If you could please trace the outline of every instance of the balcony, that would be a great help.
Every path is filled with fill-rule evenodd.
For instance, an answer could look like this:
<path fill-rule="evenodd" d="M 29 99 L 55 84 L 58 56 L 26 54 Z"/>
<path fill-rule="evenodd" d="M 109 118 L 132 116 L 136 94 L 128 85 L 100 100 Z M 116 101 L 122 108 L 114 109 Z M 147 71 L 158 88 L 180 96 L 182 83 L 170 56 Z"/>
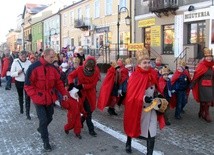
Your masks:
<path fill-rule="evenodd" d="M 174 15 L 176 14 L 176 9 L 177 11 L 179 7 L 178 6 L 178 0 L 150 0 L 149 3 L 149 11 L 155 14 L 157 17 L 161 17 L 161 14 L 164 14 L 162 15 L 168 16 L 169 14 L 170 13 Z"/>
<path fill-rule="evenodd" d="M 83 18 L 81 19 L 75 19 L 74 23 L 74 27 L 77 28 L 82 29 L 80 30 L 85 31 L 89 29 L 90 27 L 90 18 Z"/>

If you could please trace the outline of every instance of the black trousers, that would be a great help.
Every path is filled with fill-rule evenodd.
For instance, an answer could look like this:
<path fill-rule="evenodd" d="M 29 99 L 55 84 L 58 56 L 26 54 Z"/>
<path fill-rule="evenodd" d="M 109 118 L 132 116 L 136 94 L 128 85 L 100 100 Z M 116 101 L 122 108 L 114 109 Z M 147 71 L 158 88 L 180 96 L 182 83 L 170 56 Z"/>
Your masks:
<path fill-rule="evenodd" d="M 91 110 L 90 105 L 87 99 L 85 99 L 84 103 L 83 107 L 84 105 L 84 110 L 87 112 L 86 123 L 88 127 L 89 132 L 94 131 L 94 126 L 92 120 L 92 114 Z"/>
<path fill-rule="evenodd" d="M 24 82 L 15 81 L 15 85 L 17 90 L 19 102 L 20 107 L 20 111 L 23 111 L 24 97 L 24 92 L 25 94 L 25 101 L 26 115 L 29 116 L 30 112 L 30 98 L 24 90 Z"/>
<path fill-rule="evenodd" d="M 35 106 L 37 114 L 39 121 L 39 130 L 41 134 L 41 137 L 44 143 L 49 143 L 49 139 L 48 126 L 51 122 L 53 118 L 54 110 L 54 104 L 52 104 L 49 106 L 35 104 Z"/>

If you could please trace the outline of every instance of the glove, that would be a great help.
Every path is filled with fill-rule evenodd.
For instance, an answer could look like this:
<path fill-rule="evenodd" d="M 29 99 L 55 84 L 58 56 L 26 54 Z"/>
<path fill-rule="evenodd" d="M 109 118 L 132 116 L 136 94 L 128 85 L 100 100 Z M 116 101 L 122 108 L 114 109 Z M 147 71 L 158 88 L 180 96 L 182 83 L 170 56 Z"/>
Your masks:
<path fill-rule="evenodd" d="M 159 93 L 157 97 L 160 98 L 164 98 L 164 96 L 160 94 Z"/>
<path fill-rule="evenodd" d="M 70 83 L 68 87 L 68 91 L 71 91 L 73 89 L 74 85 L 74 83 Z"/>
<path fill-rule="evenodd" d="M 145 100 L 146 103 L 151 103 L 152 101 L 152 97 L 150 97 L 146 96 L 144 100 Z"/>
<path fill-rule="evenodd" d="M 175 90 L 171 90 L 171 93 L 175 93 L 176 91 Z"/>
<path fill-rule="evenodd" d="M 74 87 L 78 88 L 76 89 L 82 90 L 83 89 L 83 85 L 81 84 Z"/>
<path fill-rule="evenodd" d="M 120 88 L 118 91 L 118 96 L 122 96 L 122 90 Z"/>

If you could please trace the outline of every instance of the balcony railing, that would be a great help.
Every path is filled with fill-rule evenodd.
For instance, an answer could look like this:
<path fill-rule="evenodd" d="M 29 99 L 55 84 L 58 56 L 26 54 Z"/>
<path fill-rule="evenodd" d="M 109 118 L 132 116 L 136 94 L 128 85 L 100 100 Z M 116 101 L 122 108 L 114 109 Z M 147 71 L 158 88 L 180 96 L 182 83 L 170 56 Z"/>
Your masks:
<path fill-rule="evenodd" d="M 74 27 L 77 28 L 81 29 L 82 30 L 88 30 L 89 29 L 91 24 L 90 23 L 90 18 L 83 18 L 79 19 L 75 19 L 74 23 Z"/>
<path fill-rule="evenodd" d="M 166 16 L 170 15 L 169 14 L 170 11 L 172 14 L 176 14 L 175 10 L 176 11 L 179 7 L 178 6 L 178 0 L 150 0 L 149 3 L 149 11 L 156 14 L 159 17 L 161 17 L 161 13 L 165 15 Z"/>

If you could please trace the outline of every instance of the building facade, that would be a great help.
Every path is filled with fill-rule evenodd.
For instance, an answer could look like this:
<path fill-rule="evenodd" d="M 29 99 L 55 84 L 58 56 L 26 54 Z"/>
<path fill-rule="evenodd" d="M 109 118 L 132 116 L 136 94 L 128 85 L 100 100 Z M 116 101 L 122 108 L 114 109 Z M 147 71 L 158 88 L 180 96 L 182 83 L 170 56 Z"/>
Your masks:
<path fill-rule="evenodd" d="M 188 49 L 187 54 L 187 58 L 196 58 L 200 59 L 202 56 L 202 48 L 207 47 L 212 48 L 214 41 L 212 43 L 212 37 L 211 37 L 213 17 L 212 4 L 212 0 L 188 0 L 190 1 L 182 0 L 144 0 L 138 1 L 136 0 L 135 3 L 136 12 L 135 13 L 135 29 L 134 42 L 139 42 L 144 43 L 144 46 L 152 52 L 158 52 L 162 57 L 164 62 L 170 66 L 170 67 L 175 68 L 175 60 L 184 50 Z"/>
<path fill-rule="evenodd" d="M 83 0 L 76 3 L 60 11 L 61 17 L 61 35 L 62 47 L 71 46 L 80 46 L 92 48 L 99 48 L 105 45 L 115 46 L 118 41 L 117 27 L 118 15 L 118 4 L 120 8 L 125 7 L 129 9 L 130 3 L 128 0 Z M 130 42 L 130 26 L 125 25 L 125 18 L 129 12 L 122 8 L 120 17 L 119 42 L 121 44 L 126 44 Z"/>
<path fill-rule="evenodd" d="M 44 37 L 43 40 L 44 38 L 43 47 L 46 48 L 53 48 L 58 54 L 60 51 L 60 15 L 58 14 L 56 14 L 44 20 L 43 21 L 43 33 Z"/>
<path fill-rule="evenodd" d="M 41 50 L 39 49 L 43 49 L 43 24 L 42 22 L 38 22 L 38 23 L 32 25 L 32 51 L 35 52 Z"/>

